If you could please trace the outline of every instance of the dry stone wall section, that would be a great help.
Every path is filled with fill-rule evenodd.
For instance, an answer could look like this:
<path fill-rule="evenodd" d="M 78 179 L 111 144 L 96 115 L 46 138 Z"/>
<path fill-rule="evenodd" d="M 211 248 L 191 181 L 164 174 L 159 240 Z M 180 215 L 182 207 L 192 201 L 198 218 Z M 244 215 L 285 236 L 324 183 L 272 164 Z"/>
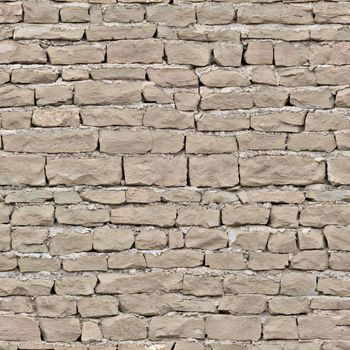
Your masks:
<path fill-rule="evenodd" d="M 0 20 L 0 350 L 349 350 L 350 344 L 350 1 L 264 0 L 108 0 L 0 1 Z"/>

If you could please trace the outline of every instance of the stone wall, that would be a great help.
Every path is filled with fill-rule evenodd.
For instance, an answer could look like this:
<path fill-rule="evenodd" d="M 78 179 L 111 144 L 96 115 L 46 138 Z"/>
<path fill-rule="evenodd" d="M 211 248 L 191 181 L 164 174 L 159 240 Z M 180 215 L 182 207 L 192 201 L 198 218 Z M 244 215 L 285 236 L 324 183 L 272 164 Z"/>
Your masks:
<path fill-rule="evenodd" d="M 350 349 L 350 90 L 350 2 L 293 0 L 227 0 L 210 2 L 191 0 L 108 0 L 0 1 L 0 109 L 1 129 L 0 178 L 0 350 L 346 350 Z"/>

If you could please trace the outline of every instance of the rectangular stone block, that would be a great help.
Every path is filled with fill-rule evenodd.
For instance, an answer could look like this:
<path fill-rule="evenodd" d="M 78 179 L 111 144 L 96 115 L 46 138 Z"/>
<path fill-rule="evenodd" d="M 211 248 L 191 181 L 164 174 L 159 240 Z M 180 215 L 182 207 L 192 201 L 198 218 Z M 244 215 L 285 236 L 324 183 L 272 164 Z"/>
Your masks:
<path fill-rule="evenodd" d="M 4 150 L 13 152 L 46 153 L 66 153 L 87 152 L 95 150 L 97 146 L 98 134 L 97 130 L 80 129 L 72 130 L 48 131 L 40 131 L 42 132 L 31 131 L 19 132 L 15 134 L 3 135 L 3 146 Z"/>
<path fill-rule="evenodd" d="M 109 44 L 107 47 L 107 63 L 141 63 L 146 64 L 157 63 L 161 63 L 163 59 L 164 53 L 164 44 L 160 40 L 154 39 L 147 39 L 143 40 L 121 40 L 117 42 Z"/>
<path fill-rule="evenodd" d="M 56 208 L 55 214 L 57 221 L 61 224 L 75 225 L 88 226 L 94 226 L 105 223 L 110 221 L 110 215 L 108 209 L 91 209 L 80 207 L 76 207 L 66 208 L 61 206 Z"/>
<path fill-rule="evenodd" d="M 315 183 L 321 183 L 325 181 L 325 163 L 323 162 L 317 161 L 310 157 L 296 156 L 265 156 L 261 155 L 248 159 L 240 159 L 240 181 L 242 185 L 247 186 L 282 185 L 292 184 L 297 185 L 305 185 Z"/>
<path fill-rule="evenodd" d="M 151 205 L 139 206 L 125 205 L 111 210 L 111 222 L 115 224 L 121 224 L 144 225 L 152 225 L 165 227 L 169 227 L 174 225 L 176 216 L 176 208 L 172 206 L 164 205 Z"/>
<path fill-rule="evenodd" d="M 205 324 L 205 331 L 209 339 L 225 340 L 246 341 L 255 341 L 259 339 L 261 335 L 261 322 L 259 317 L 251 316 L 239 316 L 217 315 L 211 315 L 206 317 Z"/>
<path fill-rule="evenodd" d="M 45 168 L 45 158 L 41 156 L 35 156 L 18 155 L 14 156 L 4 156 L 0 157 L 0 185 L 10 185 L 21 186 L 26 185 L 37 186 L 41 186 L 45 185 L 46 180 L 45 179 L 44 166 Z"/>
<path fill-rule="evenodd" d="M 122 175 L 121 158 L 117 157 L 107 159 L 89 158 L 71 158 L 47 159 L 46 174 L 50 185 L 55 185 L 59 184 L 68 185 L 111 185 L 120 183 Z"/>
<path fill-rule="evenodd" d="M 141 102 L 141 94 L 142 88 L 140 83 L 111 83 L 95 81 L 88 81 L 75 85 L 74 103 L 78 105 L 106 105 L 114 104 L 119 105 L 132 104 Z"/>
<path fill-rule="evenodd" d="M 124 158 L 124 164 L 125 182 L 129 185 L 148 185 L 171 186 L 186 186 L 187 182 L 187 159 L 182 156 L 170 157 L 150 155 L 144 155 L 146 156 L 130 157 Z"/>

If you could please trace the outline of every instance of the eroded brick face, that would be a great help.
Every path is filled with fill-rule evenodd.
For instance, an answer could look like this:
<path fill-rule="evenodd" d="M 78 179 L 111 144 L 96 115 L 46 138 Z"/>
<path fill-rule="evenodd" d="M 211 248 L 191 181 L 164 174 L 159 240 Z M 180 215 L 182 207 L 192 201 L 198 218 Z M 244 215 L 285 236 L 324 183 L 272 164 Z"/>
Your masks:
<path fill-rule="evenodd" d="M 97 0 L 0 0 L 0 350 L 350 350 L 350 2 L 345 0 Z"/>

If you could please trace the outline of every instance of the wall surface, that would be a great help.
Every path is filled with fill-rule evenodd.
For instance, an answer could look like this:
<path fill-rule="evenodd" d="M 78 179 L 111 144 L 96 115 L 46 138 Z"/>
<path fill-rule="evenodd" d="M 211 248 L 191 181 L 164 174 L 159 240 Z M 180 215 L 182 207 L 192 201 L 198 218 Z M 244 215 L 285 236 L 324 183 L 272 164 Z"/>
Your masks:
<path fill-rule="evenodd" d="M 350 2 L 288 0 L 234 0 L 208 2 L 192 0 L 102 0 L 10 1 L 0 1 L 0 203 L 0 350 L 43 350 L 47 349 L 110 350 L 350 350 L 350 51 Z"/>

